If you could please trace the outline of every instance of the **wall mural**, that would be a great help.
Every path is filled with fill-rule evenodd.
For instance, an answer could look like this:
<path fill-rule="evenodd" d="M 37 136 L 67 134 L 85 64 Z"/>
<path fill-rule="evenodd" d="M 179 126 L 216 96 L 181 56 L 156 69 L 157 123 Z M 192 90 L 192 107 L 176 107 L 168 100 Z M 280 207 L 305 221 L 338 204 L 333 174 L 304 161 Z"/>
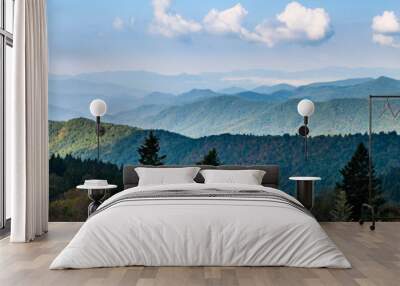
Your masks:
<path fill-rule="evenodd" d="M 159 144 L 159 164 L 194 164 L 203 160 L 216 164 L 279 164 L 281 168 L 281 189 L 292 194 L 295 186 L 288 178 L 293 175 L 311 175 L 323 177 L 317 184 L 317 197 L 313 212 L 319 220 L 358 220 L 361 204 L 368 200 L 368 95 L 400 94 L 400 4 L 397 0 L 377 1 L 256 1 L 244 0 L 239 2 L 228 0 L 198 2 L 177 0 L 132 1 L 128 0 L 110 1 L 49 0 L 47 5 L 50 60 L 49 91 L 50 220 L 86 220 L 87 194 L 74 188 L 86 178 L 99 177 L 122 186 L 122 165 L 148 162 L 138 150 L 152 131 Z M 373 151 L 374 179 L 373 202 L 382 217 L 400 216 L 400 153 L 399 120 L 400 100 L 376 101 L 373 106 Z M 297 112 L 297 104 L 304 97 L 315 102 L 315 112 L 310 119 L 309 161 L 304 162 L 303 139 L 296 133 L 303 120 Z M 107 103 L 107 114 L 102 118 L 106 132 L 101 138 L 100 162 L 96 162 L 97 148 L 94 117 L 89 112 L 89 103 L 98 97 Z"/>

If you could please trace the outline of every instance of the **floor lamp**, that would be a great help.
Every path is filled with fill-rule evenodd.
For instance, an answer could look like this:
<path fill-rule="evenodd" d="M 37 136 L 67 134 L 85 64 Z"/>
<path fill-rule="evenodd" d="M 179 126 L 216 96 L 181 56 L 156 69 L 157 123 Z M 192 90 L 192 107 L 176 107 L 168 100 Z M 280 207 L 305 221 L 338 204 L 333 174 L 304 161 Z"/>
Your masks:
<path fill-rule="evenodd" d="M 101 126 L 100 121 L 100 117 L 104 116 L 107 110 L 107 107 L 106 102 L 100 99 L 94 99 L 90 104 L 90 111 L 92 115 L 96 117 L 96 125 L 97 145 L 97 159 L 98 163 L 100 160 L 100 137 L 104 135 L 105 131 L 104 127 Z"/>
<path fill-rule="evenodd" d="M 99 176 L 100 166 L 100 137 L 105 134 L 105 127 L 101 126 L 101 122 L 100 118 L 106 114 L 107 108 L 106 102 L 100 99 L 94 99 L 90 104 L 90 111 L 92 115 L 96 117 L 96 124 L 97 146 L 97 151 L 96 172 Z M 100 189 L 88 188 L 88 195 L 92 202 L 88 205 L 88 213 L 89 215 L 93 213 L 104 199 L 108 196 L 108 189 Z M 93 181 L 98 181 L 97 179 Z M 85 185 L 87 182 L 85 180 Z"/>
<path fill-rule="evenodd" d="M 308 124 L 309 122 L 309 117 L 314 113 L 315 109 L 314 103 L 310 100 L 306 99 L 302 99 L 298 104 L 297 108 L 298 112 L 304 119 L 304 125 L 301 126 L 298 131 L 301 136 L 304 137 L 304 149 L 305 159 L 307 162 L 308 158 L 308 150 L 307 139 L 309 132 Z"/>

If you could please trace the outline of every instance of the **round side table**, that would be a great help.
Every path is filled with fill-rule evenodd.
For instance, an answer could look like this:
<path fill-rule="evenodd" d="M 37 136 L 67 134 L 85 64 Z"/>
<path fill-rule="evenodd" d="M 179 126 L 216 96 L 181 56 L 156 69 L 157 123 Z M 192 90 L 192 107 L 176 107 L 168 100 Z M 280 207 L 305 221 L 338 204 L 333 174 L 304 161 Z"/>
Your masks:
<path fill-rule="evenodd" d="M 94 186 L 88 185 L 80 185 L 76 187 L 76 188 L 80 190 L 87 190 L 88 192 L 88 196 L 91 201 L 91 202 L 88 207 L 88 217 L 98 208 L 105 198 L 107 194 L 108 190 L 117 188 L 117 185 Z"/>
<path fill-rule="evenodd" d="M 314 204 L 314 182 L 322 179 L 319 177 L 297 177 L 293 176 L 295 177 L 290 177 L 289 180 L 296 181 L 296 199 L 300 202 L 309 210 L 311 210 Z"/>

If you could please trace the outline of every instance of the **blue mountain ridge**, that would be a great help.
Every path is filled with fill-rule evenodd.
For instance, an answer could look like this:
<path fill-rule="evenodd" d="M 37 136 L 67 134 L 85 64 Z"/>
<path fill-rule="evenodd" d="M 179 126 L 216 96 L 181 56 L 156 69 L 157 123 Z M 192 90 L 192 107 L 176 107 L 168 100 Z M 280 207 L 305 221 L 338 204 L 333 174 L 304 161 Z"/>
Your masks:
<path fill-rule="evenodd" d="M 311 120 L 312 134 L 341 134 L 365 132 L 367 128 L 367 104 L 366 99 L 369 94 L 400 94 L 400 81 L 387 77 L 380 77 L 376 79 L 361 78 L 312 84 L 293 88 L 283 85 L 285 89 L 266 94 L 249 91 L 228 95 L 221 94 L 210 89 L 193 89 L 178 95 L 160 92 L 153 92 L 143 96 L 132 96 L 127 88 L 104 84 L 98 86 L 94 83 L 73 79 L 57 79 L 56 84 L 51 82 L 49 90 L 49 107 L 50 119 L 65 120 L 81 115 L 90 118 L 89 109 L 89 102 L 95 98 L 105 99 L 109 107 L 107 117 L 110 122 L 127 124 L 147 128 L 162 128 L 193 137 L 197 137 L 228 132 L 238 134 L 255 134 L 259 135 L 272 134 L 295 133 L 301 121 L 296 110 L 296 104 L 302 98 L 310 98 L 316 102 L 316 112 Z M 376 128 L 380 130 L 398 130 L 398 124 L 387 114 L 377 124 Z M 381 102 L 376 104 L 376 110 L 383 107 Z"/>

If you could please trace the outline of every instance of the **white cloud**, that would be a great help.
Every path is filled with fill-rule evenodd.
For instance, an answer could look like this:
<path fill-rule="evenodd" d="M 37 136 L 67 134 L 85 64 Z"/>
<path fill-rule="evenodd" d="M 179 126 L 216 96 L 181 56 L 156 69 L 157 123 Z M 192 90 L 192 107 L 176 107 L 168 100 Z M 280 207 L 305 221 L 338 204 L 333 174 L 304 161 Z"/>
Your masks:
<path fill-rule="evenodd" d="M 238 36 L 243 40 L 263 43 L 271 47 L 280 42 L 318 42 L 327 38 L 331 33 L 330 18 L 327 12 L 321 8 L 314 9 L 305 7 L 297 2 L 292 2 L 287 5 L 282 13 L 278 14 L 273 22 L 265 20 L 260 24 L 255 27 L 254 31 L 249 30 L 241 24 L 249 12 L 239 3 L 230 8 L 220 11 L 216 9 L 212 9 L 204 16 L 202 24 L 189 20 L 184 19 L 181 15 L 169 13 L 168 10 L 172 0 L 152 0 L 154 15 L 151 31 L 167 37 L 173 37 L 193 32 L 197 32 L 203 29 L 207 32 L 213 34 L 234 34 Z"/>
<path fill-rule="evenodd" d="M 160 34 L 166 37 L 173 37 L 199 31 L 202 29 L 202 26 L 198 23 L 194 21 L 185 19 L 181 15 L 177 14 L 169 13 L 168 10 L 172 0 L 152 0 L 153 9 L 154 17 L 153 22 L 150 28 L 151 32 Z"/>
<path fill-rule="evenodd" d="M 277 43 L 282 42 L 318 42 L 327 38 L 331 33 L 330 17 L 324 9 L 320 8 L 316 8 L 314 9 L 305 7 L 297 2 L 291 2 L 285 7 L 284 11 L 276 16 L 276 23 L 271 23 L 270 21 L 266 21 L 256 26 L 255 31 L 260 37 L 261 41 L 265 42 L 269 46 L 273 46 Z"/>
<path fill-rule="evenodd" d="M 329 15 L 321 8 L 311 9 L 303 6 L 297 2 L 292 2 L 288 4 L 283 12 L 277 15 L 274 22 L 266 20 L 256 26 L 254 31 L 250 31 L 242 26 L 243 19 L 247 16 L 248 12 L 241 4 L 237 4 L 231 8 L 221 11 L 213 9 L 204 17 L 203 21 L 205 29 L 209 32 L 214 34 L 233 33 L 237 34 L 240 38 L 250 41 L 261 42 L 271 47 L 278 43 L 283 41 L 290 42 L 296 41 L 307 42 L 315 42 L 323 40 L 329 36 L 331 31 Z"/>
<path fill-rule="evenodd" d="M 381 34 L 390 33 L 396 33 L 400 32 L 400 23 L 398 19 L 393 11 L 384 11 L 382 15 L 378 15 L 373 18 L 372 28 L 375 33 L 383 33 Z"/>
<path fill-rule="evenodd" d="M 303 6 L 297 2 L 292 2 L 288 4 L 283 12 L 277 16 L 278 21 L 283 24 L 278 28 L 286 34 L 288 38 L 295 38 L 302 37 L 305 35 L 308 40 L 314 41 L 318 41 L 325 38 L 330 29 L 330 18 L 328 14 L 324 9 L 320 8 L 311 9 Z"/>
<path fill-rule="evenodd" d="M 384 35 L 382 34 L 373 34 L 373 41 L 376 43 L 383 45 L 392 45 L 394 40 L 393 37 Z"/>
<path fill-rule="evenodd" d="M 120 31 L 124 29 L 125 24 L 122 18 L 117 16 L 118 17 L 115 17 L 112 23 L 113 28 L 116 30 Z"/>
<path fill-rule="evenodd" d="M 385 46 L 400 47 L 400 43 L 396 40 L 396 36 L 400 35 L 400 21 L 397 17 L 394 11 L 384 11 L 382 15 L 378 15 L 373 18 L 372 23 L 372 29 L 373 33 L 372 40 L 376 43 Z"/>
<path fill-rule="evenodd" d="M 205 30 L 210 33 L 215 34 L 237 34 L 241 38 L 245 40 L 254 41 L 260 41 L 259 37 L 260 36 L 252 32 L 251 32 L 242 26 L 242 21 L 246 16 L 249 12 L 239 3 L 234 6 L 225 10 L 221 11 L 214 9 L 210 10 L 208 14 L 204 17 L 203 22 Z"/>
<path fill-rule="evenodd" d="M 241 33 L 244 28 L 242 27 L 241 23 L 242 21 L 248 13 L 246 9 L 239 3 L 232 7 L 223 11 L 219 11 L 215 9 L 210 10 L 208 14 L 204 17 L 203 21 L 205 29 L 209 32 L 214 34 L 233 33 Z"/>

